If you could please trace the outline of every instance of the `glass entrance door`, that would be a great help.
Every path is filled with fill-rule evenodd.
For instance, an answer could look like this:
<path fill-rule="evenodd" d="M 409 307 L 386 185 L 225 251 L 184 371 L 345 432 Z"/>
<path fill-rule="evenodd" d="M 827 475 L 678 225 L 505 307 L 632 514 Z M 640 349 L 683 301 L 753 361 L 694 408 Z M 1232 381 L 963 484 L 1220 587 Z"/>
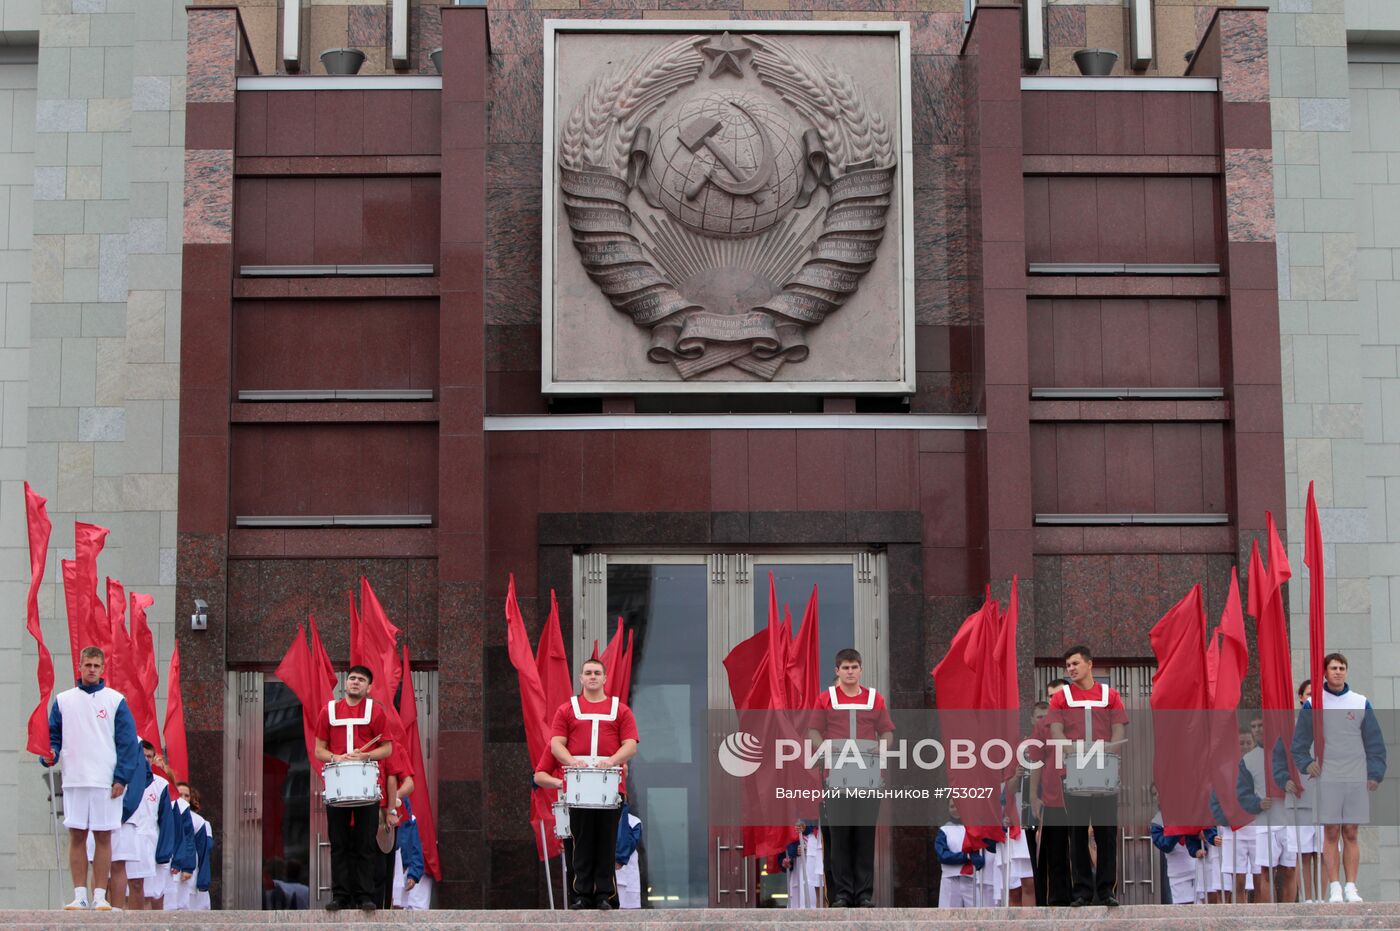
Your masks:
<path fill-rule="evenodd" d="M 879 632 L 884 613 L 880 554 L 847 552 L 820 554 L 581 554 L 575 561 L 575 671 L 596 647 L 602 652 L 621 618 L 634 638 L 630 703 L 642 738 L 628 777 L 631 811 L 643 820 L 643 840 L 639 854 L 643 908 L 786 906 L 786 875 L 767 876 L 762 863 L 744 851 L 739 830 L 710 824 L 708 781 L 711 747 L 708 712 L 733 707 L 722 662 L 731 648 L 767 624 L 768 574 L 773 573 L 779 607 L 790 605 L 796 635 L 814 584 L 819 588 L 820 656 L 830 669 L 837 650 L 854 645 L 865 656 L 866 680 L 881 689 L 887 662 Z M 877 899 L 890 885 L 877 857 Z"/>

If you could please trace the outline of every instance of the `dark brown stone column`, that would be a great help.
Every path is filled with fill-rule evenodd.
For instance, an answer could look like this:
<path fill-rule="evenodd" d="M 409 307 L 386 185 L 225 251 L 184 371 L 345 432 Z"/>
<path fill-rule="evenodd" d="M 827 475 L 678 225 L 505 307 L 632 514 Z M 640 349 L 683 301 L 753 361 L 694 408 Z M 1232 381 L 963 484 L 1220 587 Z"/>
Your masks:
<path fill-rule="evenodd" d="M 486 528 L 485 447 L 482 422 L 485 372 L 483 307 L 486 155 L 487 19 L 485 9 L 449 6 L 442 9 L 443 45 L 441 219 L 440 376 L 439 493 L 438 507 L 440 707 L 439 730 L 439 846 L 444 878 L 438 889 L 443 908 L 481 908 L 484 904 L 487 873 L 482 795 L 483 711 L 483 637 L 484 545 Z"/>

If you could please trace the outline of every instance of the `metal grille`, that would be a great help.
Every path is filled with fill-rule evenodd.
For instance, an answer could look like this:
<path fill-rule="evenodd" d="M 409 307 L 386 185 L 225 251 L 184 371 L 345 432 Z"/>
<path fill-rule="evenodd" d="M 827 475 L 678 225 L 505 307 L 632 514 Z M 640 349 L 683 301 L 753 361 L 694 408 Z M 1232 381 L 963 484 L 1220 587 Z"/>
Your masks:
<path fill-rule="evenodd" d="M 1155 665 L 1135 665 L 1107 666 L 1095 665 L 1096 677 L 1110 685 L 1119 692 L 1129 716 L 1128 741 L 1120 750 L 1122 783 L 1125 787 L 1119 798 L 1118 822 L 1120 835 L 1119 866 L 1120 901 L 1126 904 L 1155 904 L 1161 901 L 1159 878 L 1160 860 L 1151 842 L 1150 825 L 1155 809 L 1150 794 L 1152 759 L 1147 726 L 1142 726 L 1135 735 L 1132 722 L 1148 723 L 1150 716 L 1151 681 Z M 1060 665 L 1035 667 L 1036 696 L 1044 695 L 1048 682 L 1064 674 Z"/>

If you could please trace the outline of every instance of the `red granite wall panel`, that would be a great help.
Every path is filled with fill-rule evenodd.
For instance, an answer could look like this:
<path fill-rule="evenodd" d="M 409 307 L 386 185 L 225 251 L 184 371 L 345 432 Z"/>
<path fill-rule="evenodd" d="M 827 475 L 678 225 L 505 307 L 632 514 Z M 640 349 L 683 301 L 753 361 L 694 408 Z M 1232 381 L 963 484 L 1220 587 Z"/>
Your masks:
<path fill-rule="evenodd" d="M 231 508 L 234 515 L 304 515 L 433 514 L 437 506 L 438 467 L 436 426 L 431 424 L 316 424 L 293 425 L 239 424 L 232 429 L 232 479 Z"/>
<path fill-rule="evenodd" d="M 238 216 L 235 247 L 238 265 L 329 264 L 436 264 L 439 250 L 438 180 L 431 177 L 241 177 L 235 185 Z"/>
<path fill-rule="evenodd" d="M 1221 386 L 1219 304 L 1213 300 L 1141 299 L 1101 300 L 1079 298 L 1028 301 L 1028 323 L 1031 383 L 1036 387 L 1072 388 L 1124 387 L 1185 388 Z"/>
<path fill-rule="evenodd" d="M 1082 263 L 1198 263 L 1219 262 L 1214 236 L 1220 222 L 1218 202 L 1211 179 L 1185 176 L 1140 176 L 1120 175 L 1088 176 L 1031 176 L 1025 180 L 1027 256 L 1029 262 Z"/>
<path fill-rule="evenodd" d="M 1101 93 L 1056 91 L 1025 91 L 1022 96 L 1022 118 L 1024 153 L 1029 155 L 1217 155 L 1219 133 L 1214 93 L 1134 92 Z"/>
<path fill-rule="evenodd" d="M 348 301 L 244 301 L 234 304 L 234 390 L 345 389 L 436 389 L 438 371 L 437 307 L 434 300 L 357 300 Z"/>
<path fill-rule="evenodd" d="M 237 131 L 237 155 L 242 156 L 314 156 L 329 157 L 367 155 L 435 155 L 440 151 L 440 106 L 436 90 L 352 90 L 328 91 L 241 91 L 238 96 Z"/>
<path fill-rule="evenodd" d="M 1032 425 L 1033 505 L 1035 513 L 1223 513 L 1227 512 L 1224 427 L 1221 423 L 1169 422 L 1083 422 L 1036 423 Z"/>

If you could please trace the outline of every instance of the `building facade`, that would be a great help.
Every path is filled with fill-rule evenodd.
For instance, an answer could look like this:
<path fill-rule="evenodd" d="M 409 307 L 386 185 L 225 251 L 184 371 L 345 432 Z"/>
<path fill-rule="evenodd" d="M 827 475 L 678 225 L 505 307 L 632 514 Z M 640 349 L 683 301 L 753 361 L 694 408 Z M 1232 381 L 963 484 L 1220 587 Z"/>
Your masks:
<path fill-rule="evenodd" d="M 1327 546 L 1329 644 L 1351 657 L 1353 682 L 1381 708 L 1394 708 L 1394 520 L 1400 188 L 1400 11 L 1379 0 L 1276 0 L 1258 9 L 1189 1 L 1040 3 L 1042 49 L 1018 5 L 924 2 L 492 3 L 486 8 L 384 3 L 175 5 L 162 0 L 10 3 L 2 11 L 9 58 L 0 71 L 11 114 L 1 181 L 9 195 L 0 416 L 0 592 L 13 608 L 3 681 L 15 737 L 0 776 L 21 803 L 0 844 L 0 904 L 57 905 L 68 883 L 54 863 L 45 790 L 17 735 L 34 698 L 33 651 L 20 622 L 27 571 L 19 482 L 48 494 L 56 533 L 41 604 L 49 644 L 66 644 L 55 572 L 78 516 L 113 528 L 101 571 L 153 595 L 160 669 L 179 637 L 193 773 L 220 835 L 215 888 L 225 907 L 259 907 L 262 879 L 295 862 L 303 882 L 323 884 L 318 812 L 285 735 L 296 712 L 272 672 L 305 615 L 314 612 L 337 662 L 346 655 L 345 595 L 366 575 L 412 649 L 443 853 L 442 907 L 506 907 L 544 902 L 526 819 L 528 764 L 500 608 L 511 572 L 533 638 L 555 592 L 575 663 L 625 615 L 640 640 L 634 682 L 658 741 L 643 785 L 656 907 L 760 901 L 759 879 L 708 816 L 695 758 L 708 749 L 695 717 L 725 701 L 718 659 L 753 627 L 768 570 L 796 613 L 814 582 L 823 590 L 823 629 L 866 652 L 870 675 L 899 708 L 931 705 L 930 670 L 989 580 L 998 593 L 1020 578 L 1023 681 L 1072 642 L 1090 642 L 1127 685 L 1142 685 L 1151 622 L 1198 580 L 1218 617 L 1230 575 L 1273 510 L 1290 540 L 1295 647 L 1305 645 L 1307 605 L 1299 539 L 1308 480 L 1315 480 Z M 906 23 L 909 185 L 914 391 L 895 395 L 788 391 L 676 395 L 647 390 L 546 393 L 543 220 L 552 197 L 546 19 L 733 21 Z M 900 828 L 881 841 L 880 900 L 923 906 L 934 894 L 925 835 Z M 1400 899 L 1400 837 L 1394 827 L 1366 831 L 1362 894 Z M 1118 83 L 1079 77 L 1071 54 L 1085 46 L 1119 50 Z M 355 78 L 326 78 L 316 53 L 345 45 L 367 52 Z M 1151 864 L 1124 856 L 1125 877 L 1146 901 Z M 194 598 L 208 602 L 208 630 L 189 628 Z"/>

